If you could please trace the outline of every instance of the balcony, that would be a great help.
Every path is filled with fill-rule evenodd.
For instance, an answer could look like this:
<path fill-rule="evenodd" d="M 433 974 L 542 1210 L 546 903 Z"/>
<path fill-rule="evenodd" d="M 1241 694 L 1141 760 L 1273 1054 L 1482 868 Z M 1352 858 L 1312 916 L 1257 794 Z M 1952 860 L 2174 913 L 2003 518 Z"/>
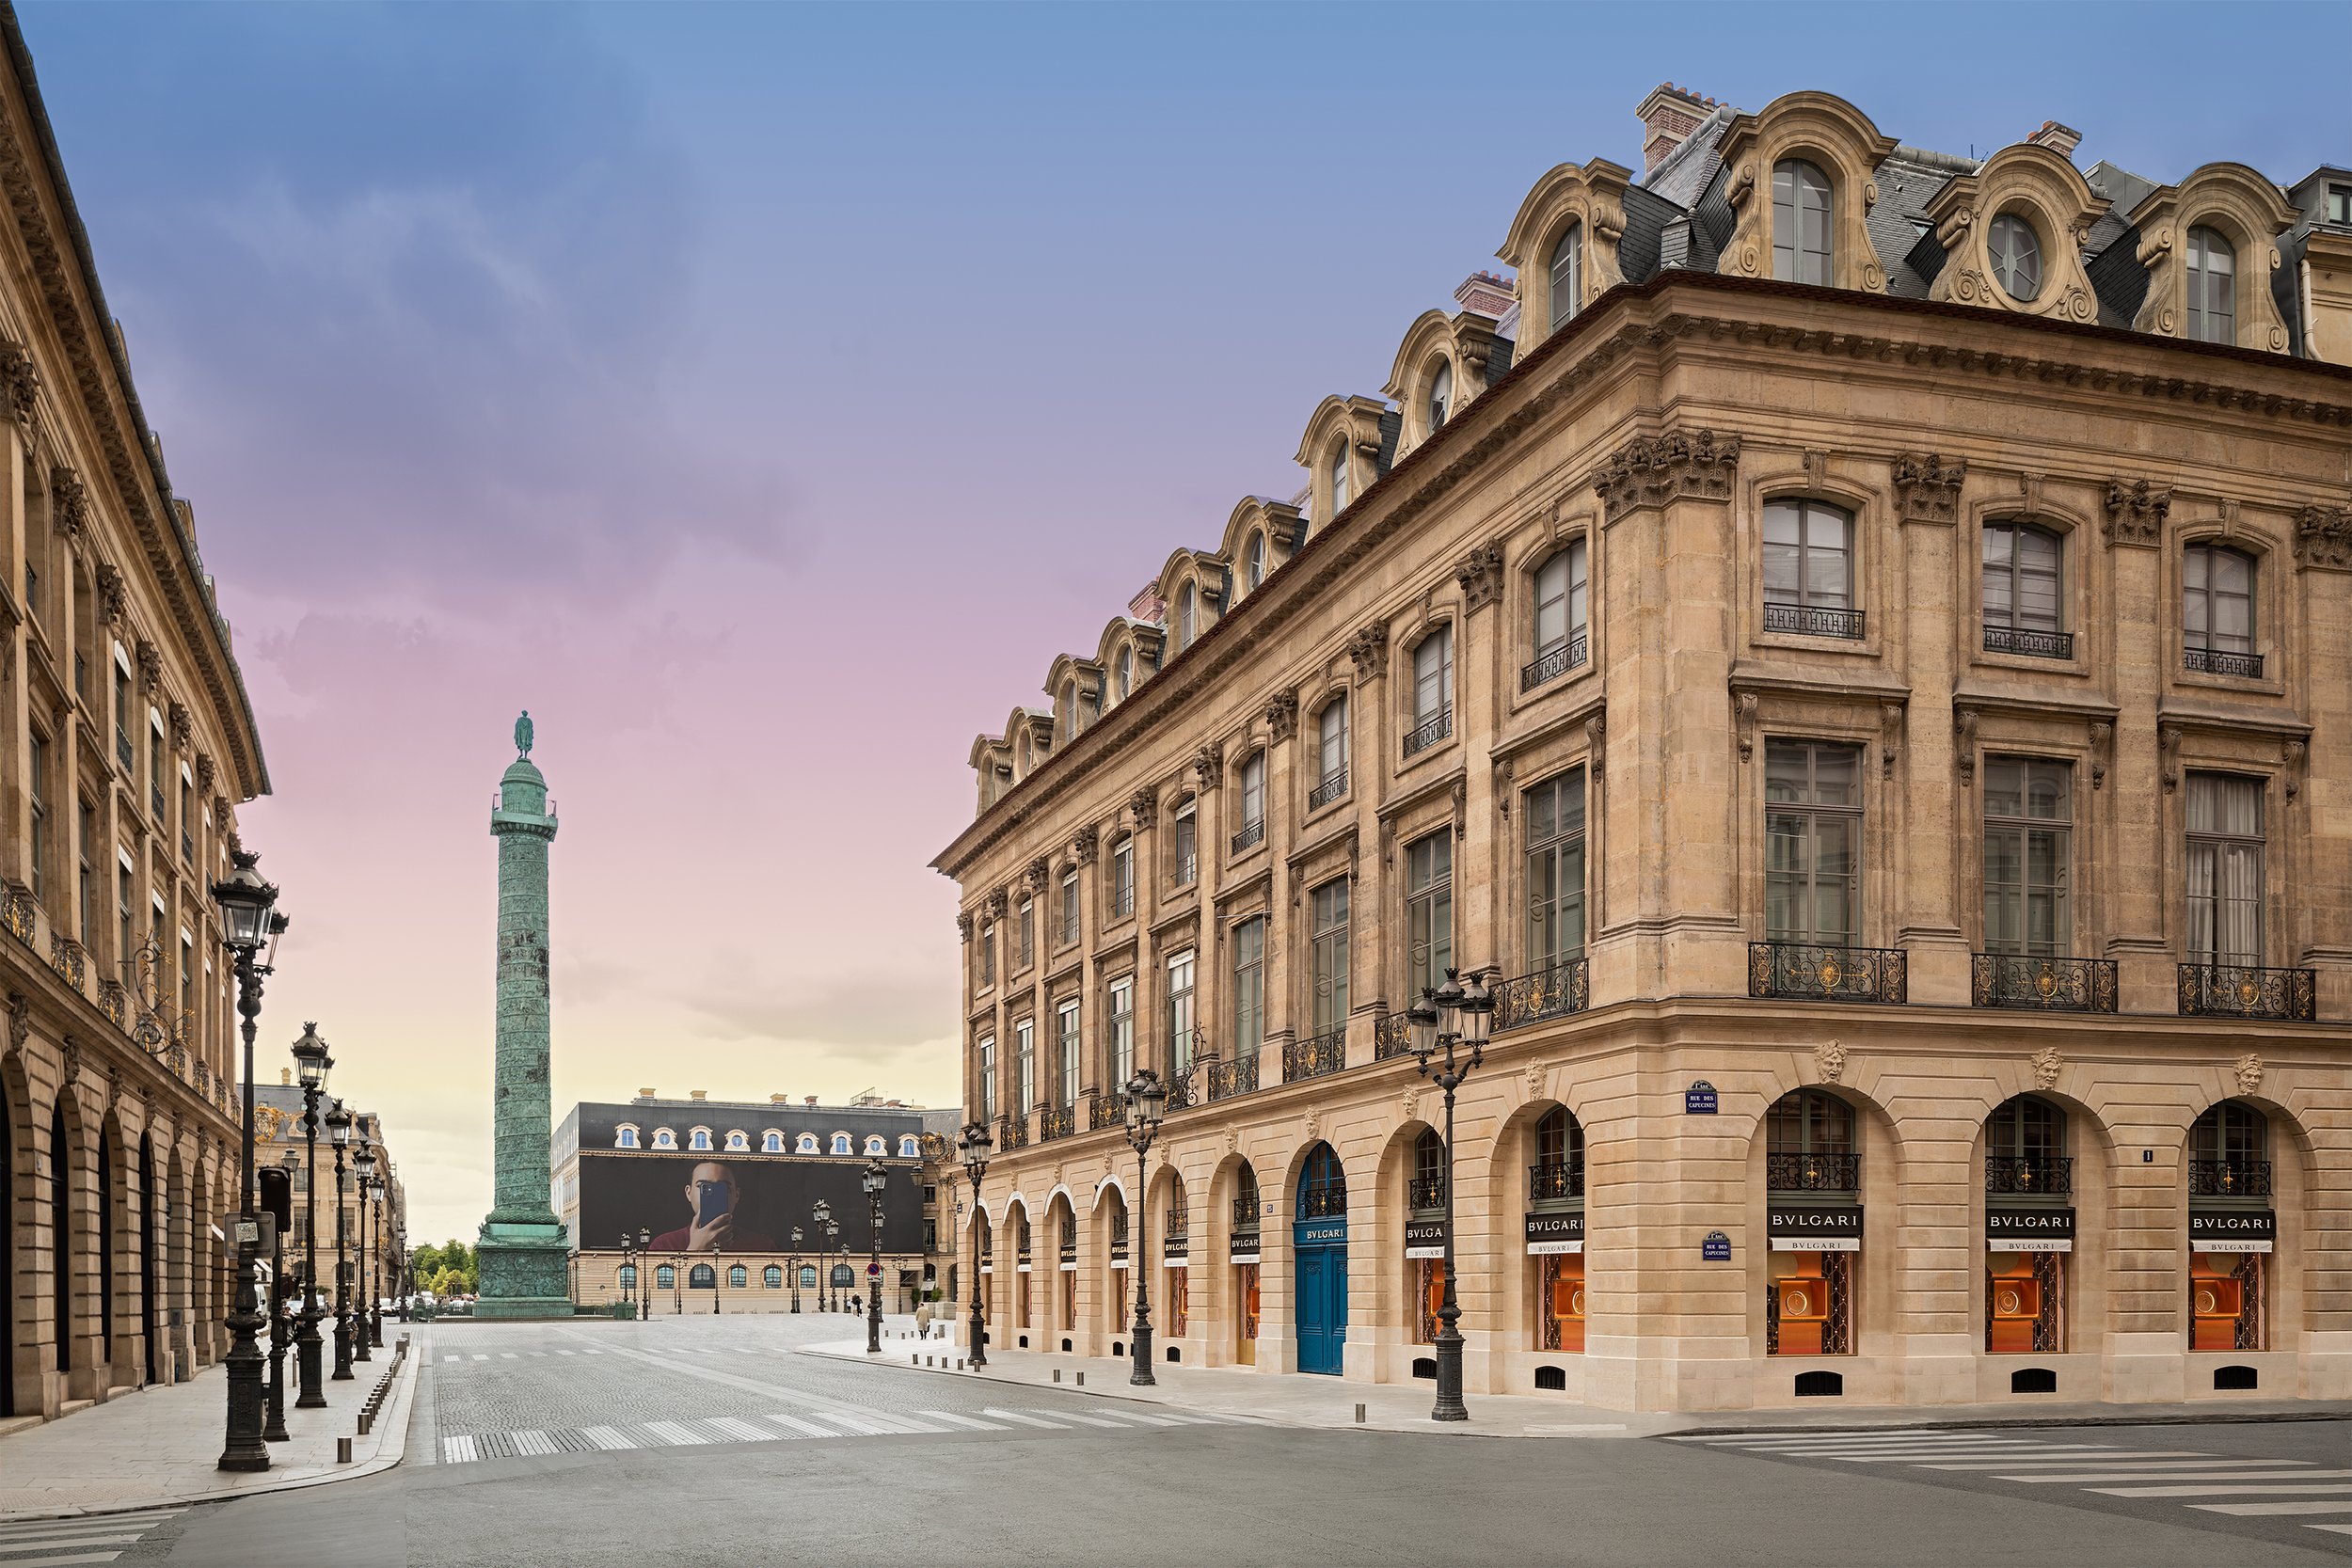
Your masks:
<path fill-rule="evenodd" d="M 1123 1127 L 1125 1120 L 1126 1098 L 1122 1092 L 1097 1093 L 1090 1097 L 1089 1104 L 1089 1132 Z"/>
<path fill-rule="evenodd" d="M 2236 1159 L 2190 1159 L 2188 1191 L 2191 1197 L 2266 1198 L 2272 1196 L 2272 1164 L 2268 1160 Z"/>
<path fill-rule="evenodd" d="M 1495 1007 L 1491 1028 L 1498 1033 L 1546 1019 L 1583 1011 L 1589 1005 L 1589 960 L 1579 957 L 1534 973 L 1502 982 L 1494 990 Z"/>
<path fill-rule="evenodd" d="M 1758 998 L 1815 999 L 1899 1004 L 1907 1001 L 1907 970 L 1904 951 L 1774 942 L 1749 942 L 1749 995 Z"/>
<path fill-rule="evenodd" d="M 1030 1140 L 1026 1115 L 1018 1117 L 998 1117 L 996 1148 L 1002 1152 L 1027 1147 Z"/>
<path fill-rule="evenodd" d="M 77 992 L 83 989 L 87 969 L 87 956 L 80 944 L 53 930 L 51 961 L 53 969 Z"/>
<path fill-rule="evenodd" d="M 1232 835 L 1230 847 L 1231 853 L 1236 856 L 1263 843 L 1265 836 L 1265 822 L 1262 817 L 1254 821 L 1246 823 L 1238 832 Z"/>
<path fill-rule="evenodd" d="M 1310 792 L 1308 803 L 1310 811 L 1320 808 L 1344 797 L 1348 789 L 1348 770 L 1343 767 Z"/>
<path fill-rule="evenodd" d="M 1403 743 L 1403 756 L 1409 758 L 1448 737 L 1452 732 L 1452 710 L 1448 707 L 1420 723 L 1406 735 Z"/>
<path fill-rule="evenodd" d="M 2226 651 L 2208 647 L 2184 646 L 2181 662 L 2185 671 L 2217 675 L 2259 679 L 2264 674 L 2264 655 Z"/>
<path fill-rule="evenodd" d="M 1588 657 L 1588 640 L 1586 634 L 1581 632 L 1567 641 L 1541 655 L 1522 669 L 1520 689 L 1524 693 L 1564 674 L 1569 670 L 1583 665 Z"/>
<path fill-rule="evenodd" d="M 2306 1022 L 2315 1020 L 2315 971 L 2312 969 L 2278 969 L 2228 965 L 2177 965 L 2178 1013 L 2183 1016 L 2219 1016 Z"/>
<path fill-rule="evenodd" d="M 1865 629 L 1865 612 L 1852 609 L 1768 603 L 1765 607 L 1765 631 L 1851 640 L 1862 639 Z"/>
<path fill-rule="evenodd" d="M 1384 1015 L 1375 1022 L 1374 1057 L 1375 1061 L 1411 1054 L 1409 1020 L 1404 1011 L 1395 1011 Z"/>
<path fill-rule="evenodd" d="M 2058 660 L 2071 660 L 2074 656 L 2074 634 L 1988 624 L 1983 626 L 1982 646 L 1986 652 Z"/>
<path fill-rule="evenodd" d="M 1972 957 L 1972 1003 L 1973 1006 L 2108 1014 L 2118 1012 L 2118 973 L 2115 961 L 2067 958 L 1977 953 Z"/>
<path fill-rule="evenodd" d="M 2067 1156 L 2041 1156 L 1999 1155 L 1988 1153 L 1985 1163 L 1985 1191 L 1988 1196 L 2057 1196 L 2072 1195 L 2074 1158 Z"/>
<path fill-rule="evenodd" d="M 1112 914 L 1114 919 L 1124 919 L 1134 914 L 1134 886 L 1130 883 L 1115 889 L 1112 900 Z"/>
<path fill-rule="evenodd" d="M 1560 1160 L 1540 1162 L 1529 1166 L 1529 1199 L 1533 1202 L 1583 1198 L 1585 1190 L 1583 1161 Z"/>
<path fill-rule="evenodd" d="M 1238 1196 L 1232 1201 L 1232 1228 L 1237 1231 L 1254 1231 L 1260 1227 L 1259 1198 L 1254 1194 L 1247 1196 Z"/>
<path fill-rule="evenodd" d="M 1048 1107 L 1039 1113 L 1038 1140 L 1041 1142 L 1073 1135 L 1077 1127 L 1073 1103 L 1066 1105 Z"/>
<path fill-rule="evenodd" d="M 1259 1086 L 1259 1055 L 1254 1050 L 1232 1061 L 1222 1061 L 1212 1064 L 1207 1074 L 1207 1098 L 1211 1102 L 1255 1091 Z"/>
<path fill-rule="evenodd" d="M 1308 1039 L 1293 1041 L 1284 1047 L 1284 1082 L 1289 1083 L 1337 1072 L 1344 1067 L 1345 1029 L 1340 1028 Z"/>
<path fill-rule="evenodd" d="M 1425 1213 L 1442 1212 L 1446 1200 L 1444 1177 L 1439 1176 L 1411 1178 L 1408 1181 L 1407 1205 L 1410 1212 Z"/>
<path fill-rule="evenodd" d="M 1861 1157 L 1853 1153 L 1767 1153 L 1767 1186 L 1773 1193 L 1829 1193 L 1851 1194 L 1858 1192 Z"/>
<path fill-rule="evenodd" d="M 121 768 L 127 772 L 135 772 L 135 754 L 130 738 L 125 730 L 118 726 L 115 733 L 117 758 Z"/>
<path fill-rule="evenodd" d="M 1164 1113 L 1170 1113 L 1193 1107 L 1197 1103 L 1189 1073 L 1170 1073 L 1165 1084 L 1167 1097 Z"/>
<path fill-rule="evenodd" d="M 1299 1205 L 1300 1218 L 1344 1216 L 1346 1212 L 1346 1191 L 1343 1185 L 1304 1185 L 1300 1192 Z"/>

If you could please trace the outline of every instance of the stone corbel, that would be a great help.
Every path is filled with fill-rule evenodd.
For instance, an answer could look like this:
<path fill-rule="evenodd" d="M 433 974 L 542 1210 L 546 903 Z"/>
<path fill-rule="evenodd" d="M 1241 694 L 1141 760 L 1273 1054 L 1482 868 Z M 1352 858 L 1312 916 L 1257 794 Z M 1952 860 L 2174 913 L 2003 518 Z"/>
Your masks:
<path fill-rule="evenodd" d="M 1037 856 L 1025 869 L 1025 879 L 1033 894 L 1042 895 L 1050 885 L 1052 874 L 1049 858 L 1045 856 Z"/>
<path fill-rule="evenodd" d="M 2172 723 L 2163 723 L 2158 726 L 2158 735 L 2161 782 L 2164 792 L 2169 794 L 2176 791 L 2179 780 L 2179 755 L 2182 735 L 2180 727 Z"/>
<path fill-rule="evenodd" d="M 1588 752 L 1588 773 L 1597 780 L 1602 771 L 1605 757 L 1606 713 L 1597 712 L 1585 721 L 1584 731 Z"/>
<path fill-rule="evenodd" d="M 1204 793 L 1214 790 L 1221 780 L 1222 765 L 1220 749 L 1214 743 L 1204 743 L 1195 752 L 1193 765 L 1199 791 Z"/>
<path fill-rule="evenodd" d="M 87 526 L 89 511 L 87 487 L 73 468 L 59 464 L 52 468 L 50 476 L 51 520 L 53 531 L 71 541 L 79 540 Z"/>
<path fill-rule="evenodd" d="M 1954 706 L 1955 757 L 1963 787 L 1968 787 L 1973 784 L 1977 764 L 1977 735 L 1979 716 L 1976 708 L 1965 706 Z"/>
<path fill-rule="evenodd" d="M 1131 797 L 1128 807 L 1133 826 L 1137 830 L 1151 829 L 1156 821 L 1159 802 L 1156 788 L 1145 786 L 1135 791 Z"/>
<path fill-rule="evenodd" d="M 1466 612 L 1474 612 L 1501 598 L 1504 576 L 1503 557 L 1501 546 L 1490 543 L 1475 547 L 1456 567 L 1456 576 L 1464 594 Z"/>
<path fill-rule="evenodd" d="M 7 995 L 6 1007 L 8 1016 L 7 1034 L 7 1051 L 0 1055 L 13 1054 L 23 1049 L 30 1032 L 29 1017 L 31 1006 L 29 999 L 23 992 L 11 991 Z"/>
<path fill-rule="evenodd" d="M 1507 757 L 1496 761 L 1493 767 L 1494 795 L 1498 814 L 1506 823 L 1511 817 L 1513 789 L 1512 784 L 1515 774 L 1515 759 Z"/>
<path fill-rule="evenodd" d="M 1268 703 L 1264 715 L 1271 739 L 1275 743 L 1286 742 L 1295 734 L 1299 703 L 1295 687 L 1277 693 Z"/>
<path fill-rule="evenodd" d="M 1880 705 L 1882 778 L 1893 779 L 1904 735 L 1905 706 L 1900 703 L 1884 702 Z"/>
<path fill-rule="evenodd" d="M 2103 788 L 2113 756 L 2114 725 L 2109 721 L 2093 721 L 2091 728 L 2091 776 L 2094 790 Z"/>
<path fill-rule="evenodd" d="M 2287 801 L 2292 804 L 2298 800 L 2307 773 L 2308 745 L 2304 740 L 2290 737 L 2282 745 L 2283 790 Z"/>
<path fill-rule="evenodd" d="M 1901 522 L 1948 526 L 1956 522 L 1958 495 L 1965 475 L 1965 461 L 1955 460 L 1947 464 L 1938 453 L 1901 453 L 1891 464 L 1891 479 L 1898 497 L 1898 515 Z"/>
<path fill-rule="evenodd" d="M 961 941 L 968 944 L 973 937 L 976 924 L 974 915 L 969 911 L 960 911 L 956 920 Z"/>
<path fill-rule="evenodd" d="M 151 640 L 143 638 L 137 640 L 135 656 L 141 693 L 154 699 L 162 679 L 162 660 L 159 647 Z"/>
<path fill-rule="evenodd" d="M 5 398 L 8 416 L 29 438 L 34 428 L 37 412 L 40 379 L 34 361 L 24 346 L 9 340 L 0 339 L 0 396 Z"/>
<path fill-rule="evenodd" d="M 1613 523 L 1637 510 L 1685 499 L 1729 501 L 1740 452 L 1740 438 L 1735 435 L 1719 437 L 1710 428 L 1687 432 L 1677 431 L 1630 440 L 1606 458 L 1593 484 L 1603 504 L 1604 522 Z"/>
<path fill-rule="evenodd" d="M 170 735 L 175 745 L 183 749 L 188 745 L 192 736 L 192 713 L 185 704 L 175 699 L 168 704 L 167 721 Z"/>
<path fill-rule="evenodd" d="M 2151 547 L 2158 546 L 2171 499 L 2169 487 L 2155 487 L 2146 479 L 2130 482 L 2118 478 L 2110 480 L 2105 498 L 2106 516 L 2102 526 L 2103 535 L 2110 546 Z"/>
<path fill-rule="evenodd" d="M 1359 680 L 1376 678 L 1385 674 L 1389 660 L 1388 623 L 1376 620 L 1360 629 L 1350 638 L 1345 650 L 1353 662 Z"/>
<path fill-rule="evenodd" d="M 1743 690 L 1735 695 L 1736 730 L 1739 756 L 1743 764 L 1752 760 L 1759 704 L 1757 693 Z"/>
<path fill-rule="evenodd" d="M 125 608 L 126 585 L 122 572 L 111 563 L 101 562 L 96 570 L 96 585 L 102 618 L 110 626 L 120 626 Z"/>
<path fill-rule="evenodd" d="M 987 898 L 987 912 L 993 921 L 1001 922 L 1007 917 L 1009 906 L 1009 895 L 1006 889 L 992 890 Z"/>
<path fill-rule="evenodd" d="M 2352 570 L 2352 507 L 2315 504 L 2303 507 L 2296 516 L 2295 555 L 2298 569 Z"/>
<path fill-rule="evenodd" d="M 1079 865 L 1092 864 L 1097 857 L 1099 846 L 1099 827 L 1093 824 L 1087 824 L 1076 830 L 1072 840 L 1071 850 L 1073 857 Z"/>

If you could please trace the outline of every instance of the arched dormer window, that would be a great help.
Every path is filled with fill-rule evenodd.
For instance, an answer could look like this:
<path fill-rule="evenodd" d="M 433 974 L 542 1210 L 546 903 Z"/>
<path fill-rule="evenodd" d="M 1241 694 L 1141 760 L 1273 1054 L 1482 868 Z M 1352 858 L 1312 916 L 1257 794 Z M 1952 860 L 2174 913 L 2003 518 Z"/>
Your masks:
<path fill-rule="evenodd" d="M 1065 742 L 1074 737 L 1081 727 L 1076 684 L 1066 681 L 1063 685 L 1059 705 L 1061 710 L 1060 736 Z"/>
<path fill-rule="evenodd" d="M 919 1157 L 919 1142 L 914 1134 L 907 1134 L 900 1137 L 898 1153 L 900 1158 L 912 1159 Z"/>
<path fill-rule="evenodd" d="M 725 1148 L 732 1152 L 749 1152 L 748 1135 L 739 1130 L 731 1130 L 726 1135 Z"/>
<path fill-rule="evenodd" d="M 869 1135 L 865 1142 L 865 1154 L 870 1158 L 879 1158 L 887 1154 L 887 1145 L 885 1139 L 879 1135 Z"/>
<path fill-rule="evenodd" d="M 1179 650 L 1188 646 L 1195 635 L 1197 616 L 1198 597 L 1194 585 L 1188 581 L 1180 588 L 1177 601 L 1176 623 L 1176 640 Z"/>
<path fill-rule="evenodd" d="M 691 1131 L 689 1145 L 690 1149 L 696 1151 L 707 1151 L 712 1148 L 709 1129 L 697 1127 Z"/>
<path fill-rule="evenodd" d="M 1997 284 L 2013 298 L 2025 303 L 2035 299 L 2041 292 L 2042 272 L 2041 240 L 2031 221 L 2020 212 L 2009 211 L 1996 215 L 1987 230 L 1988 255 Z"/>
<path fill-rule="evenodd" d="M 831 1153 L 837 1156 L 848 1156 L 853 1153 L 852 1139 L 847 1132 L 837 1132 L 833 1137 Z"/>
<path fill-rule="evenodd" d="M 1583 267 L 1583 235 L 1581 224 L 1571 224 L 1555 244 L 1549 266 L 1549 311 L 1551 329 L 1556 330 L 1573 317 L 1581 307 Z"/>
<path fill-rule="evenodd" d="M 1454 377 L 1450 360 L 1440 358 L 1435 367 L 1429 383 L 1425 411 L 1428 434 L 1433 436 L 1445 424 L 1450 413 L 1454 386 Z"/>
<path fill-rule="evenodd" d="M 816 1134 L 804 1132 L 798 1136 L 795 1147 L 795 1152 L 804 1155 L 814 1155 L 819 1153 L 819 1141 Z"/>
<path fill-rule="evenodd" d="M 1773 275 L 1776 279 L 1828 286 L 1833 282 L 1832 189 L 1827 177 L 1814 164 L 1792 158 L 1776 164 L 1773 175 Z"/>
<path fill-rule="evenodd" d="M 641 1147 L 640 1142 L 639 1130 L 636 1126 L 624 1124 L 616 1130 L 615 1148 L 634 1149 Z"/>
<path fill-rule="evenodd" d="M 1130 646 L 1121 646 L 1118 652 L 1116 663 L 1116 689 L 1118 700 L 1123 701 L 1131 694 L 1134 687 L 1135 661 L 1134 649 Z"/>
<path fill-rule="evenodd" d="M 763 1134 L 762 1149 L 763 1153 L 780 1154 L 785 1152 L 784 1136 L 779 1131 L 770 1130 Z"/>
<path fill-rule="evenodd" d="M 1331 510 L 1334 516 L 1344 510 L 1351 500 L 1348 452 L 1347 443 L 1343 439 L 1333 448 L 1329 467 L 1329 478 L 1331 492 Z"/>
<path fill-rule="evenodd" d="M 1253 531 L 1250 535 L 1245 551 L 1245 591 L 1253 591 L 1263 583 L 1265 574 L 1266 541 L 1263 531 Z"/>
<path fill-rule="evenodd" d="M 656 1129 L 652 1147 L 661 1149 L 675 1148 L 675 1140 L 672 1130 L 665 1128 Z"/>
<path fill-rule="evenodd" d="M 2189 230 L 2185 258 L 2187 335 L 2191 340 L 2229 344 L 2236 341 L 2235 280 L 2235 252 L 2229 241 L 2212 228 L 2200 226 Z"/>

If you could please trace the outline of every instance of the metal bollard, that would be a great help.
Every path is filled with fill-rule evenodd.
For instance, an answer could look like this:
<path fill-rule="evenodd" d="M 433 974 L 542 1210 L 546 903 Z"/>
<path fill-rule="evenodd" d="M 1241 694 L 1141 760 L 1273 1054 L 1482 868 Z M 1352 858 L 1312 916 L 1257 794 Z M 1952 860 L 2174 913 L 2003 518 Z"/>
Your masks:
<path fill-rule="evenodd" d="M 1052 1381 L 1056 1384 L 1059 1384 L 1062 1380 L 1062 1376 L 1061 1370 L 1057 1368 L 1052 1370 Z"/>
<path fill-rule="evenodd" d="M 353 1459 L 353 1438 L 348 1436 L 337 1438 L 337 1464 L 350 1464 Z"/>
<path fill-rule="evenodd" d="M 1085 1386 L 1085 1372 L 1082 1370 L 1076 1373 L 1076 1385 L 1079 1386 Z"/>
<path fill-rule="evenodd" d="M 958 1358 L 955 1364 L 955 1370 L 961 1371 L 965 1370 L 965 1361 L 961 1358 Z"/>
<path fill-rule="evenodd" d="M 1359 1402 L 1355 1405 L 1355 1413 L 1354 1419 L 1357 1424 L 1364 1424 L 1366 1418 L 1366 1404 Z"/>
<path fill-rule="evenodd" d="M 362 1410 L 358 1417 L 358 1435 L 367 1435 L 371 1433 L 373 1416 L 373 1410 Z"/>

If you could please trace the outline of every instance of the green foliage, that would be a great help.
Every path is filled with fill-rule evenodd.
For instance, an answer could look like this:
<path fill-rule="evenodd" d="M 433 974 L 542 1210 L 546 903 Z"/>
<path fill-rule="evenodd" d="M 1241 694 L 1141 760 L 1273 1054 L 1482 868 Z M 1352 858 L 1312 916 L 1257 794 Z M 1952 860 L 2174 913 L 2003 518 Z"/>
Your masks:
<path fill-rule="evenodd" d="M 472 1293 L 478 1290 L 478 1262 L 474 1249 L 458 1241 L 453 1240 L 443 1244 L 423 1243 L 415 1249 L 411 1259 L 418 1289 L 431 1291 L 437 1294 Z"/>

